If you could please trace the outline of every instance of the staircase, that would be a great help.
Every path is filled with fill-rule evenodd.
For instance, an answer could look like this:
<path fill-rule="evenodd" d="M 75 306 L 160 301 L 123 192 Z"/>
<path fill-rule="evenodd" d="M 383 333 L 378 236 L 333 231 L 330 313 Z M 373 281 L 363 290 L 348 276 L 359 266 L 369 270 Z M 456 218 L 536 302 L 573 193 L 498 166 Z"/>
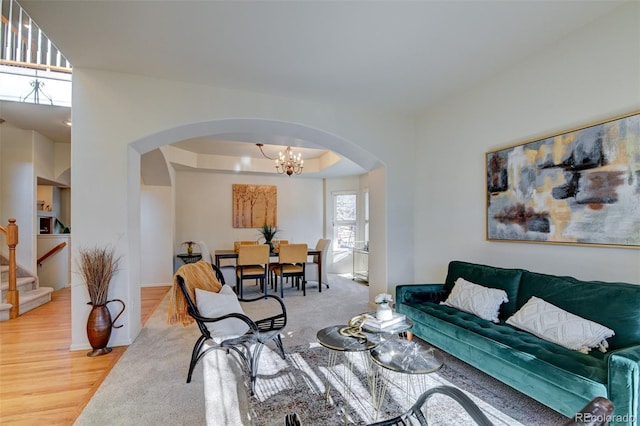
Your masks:
<path fill-rule="evenodd" d="M 19 240 L 18 235 L 19 233 L 15 218 L 9 218 L 7 227 L 0 225 L 0 232 L 4 238 L 9 250 L 9 257 L 0 254 L 0 321 L 4 321 L 15 318 L 22 314 L 51 301 L 51 294 L 54 289 L 47 287 L 40 287 L 38 278 L 24 268 L 17 265 L 15 251 Z"/>
<path fill-rule="evenodd" d="M 19 294 L 19 311 L 20 315 L 25 313 L 51 301 L 51 294 L 54 288 L 48 287 L 39 287 L 38 278 L 30 274 L 21 273 L 22 268 L 18 268 L 17 287 Z M 2 296 L 0 299 L 0 321 L 5 321 L 9 319 L 9 312 L 12 305 L 6 302 L 6 295 L 8 288 L 8 264 L 2 264 L 0 267 L 1 274 L 0 285 Z M 7 259 L 0 259 L 4 262 Z"/>
<path fill-rule="evenodd" d="M 21 315 L 42 305 L 51 301 L 51 294 L 54 288 L 46 287 L 40 287 L 38 278 L 23 268 L 17 267 L 17 287 L 19 295 L 19 313 Z M 7 303 L 8 279 L 9 270 L 8 259 L 0 255 L 0 287 L 1 291 L 0 306 L 0 321 L 4 321 L 9 320 L 9 312 L 12 306 L 11 304 Z"/>

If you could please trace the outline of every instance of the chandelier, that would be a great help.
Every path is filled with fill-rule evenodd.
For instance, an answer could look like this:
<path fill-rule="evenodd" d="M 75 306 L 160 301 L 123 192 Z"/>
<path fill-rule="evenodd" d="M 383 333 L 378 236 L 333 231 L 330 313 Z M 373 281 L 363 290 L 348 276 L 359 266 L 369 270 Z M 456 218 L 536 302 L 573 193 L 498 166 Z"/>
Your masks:
<path fill-rule="evenodd" d="M 284 153 L 280 152 L 277 158 L 272 158 L 266 155 L 263 150 L 264 144 L 258 143 L 257 145 L 265 158 L 275 161 L 275 166 L 278 173 L 282 174 L 286 173 L 289 177 L 293 174 L 300 175 L 302 172 L 304 162 L 301 158 L 301 153 L 294 154 L 290 146 L 287 147 Z"/>

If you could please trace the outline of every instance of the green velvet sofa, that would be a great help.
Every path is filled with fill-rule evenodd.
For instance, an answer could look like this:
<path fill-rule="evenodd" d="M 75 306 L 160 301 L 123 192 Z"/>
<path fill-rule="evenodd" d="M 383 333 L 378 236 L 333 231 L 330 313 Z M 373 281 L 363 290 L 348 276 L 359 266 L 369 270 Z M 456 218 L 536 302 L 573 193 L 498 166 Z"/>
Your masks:
<path fill-rule="evenodd" d="M 624 283 L 581 281 L 574 278 L 542 274 L 519 269 L 506 269 L 453 260 L 449 265 L 445 284 L 433 284 L 401 285 L 396 288 L 396 310 L 414 320 L 412 332 L 426 341 L 567 416 L 572 416 L 596 396 L 606 397 L 615 404 L 615 412 L 611 419 L 611 425 L 637 425 L 639 409 L 640 361 L 640 285 Z M 609 347 L 605 354 L 595 349 L 587 354 L 565 348 L 508 325 L 504 321 L 516 312 L 531 296 L 535 296 L 571 313 L 603 325 L 615 331 L 615 336 L 608 339 Z M 441 305 L 459 277 L 477 284 L 505 290 L 510 300 L 500 307 L 500 323 L 494 323 L 445 305 Z"/>

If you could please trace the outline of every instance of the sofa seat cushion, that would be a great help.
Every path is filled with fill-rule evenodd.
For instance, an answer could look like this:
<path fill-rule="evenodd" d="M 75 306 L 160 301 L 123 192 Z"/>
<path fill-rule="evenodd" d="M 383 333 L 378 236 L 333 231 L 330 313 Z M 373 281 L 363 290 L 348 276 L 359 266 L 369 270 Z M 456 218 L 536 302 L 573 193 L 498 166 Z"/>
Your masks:
<path fill-rule="evenodd" d="M 409 306 L 428 315 L 462 328 L 456 337 L 462 341 L 469 340 L 472 336 L 469 331 L 516 350 L 509 356 L 513 358 L 510 362 L 519 363 L 527 363 L 527 369 L 534 373 L 541 374 L 549 374 L 547 367 L 551 365 L 587 379 L 600 383 L 606 383 L 608 378 L 605 354 L 595 351 L 589 354 L 585 354 L 565 348 L 553 343 L 541 339 L 531 334 L 517 329 L 502 322 L 497 324 L 481 319 L 476 316 L 450 307 L 429 302 L 410 305 Z M 420 313 L 409 316 L 415 321 L 420 321 Z M 488 346 L 487 350 L 494 350 L 496 345 Z M 537 367 L 547 372 L 536 371 Z M 522 353 L 530 355 L 523 358 Z"/>

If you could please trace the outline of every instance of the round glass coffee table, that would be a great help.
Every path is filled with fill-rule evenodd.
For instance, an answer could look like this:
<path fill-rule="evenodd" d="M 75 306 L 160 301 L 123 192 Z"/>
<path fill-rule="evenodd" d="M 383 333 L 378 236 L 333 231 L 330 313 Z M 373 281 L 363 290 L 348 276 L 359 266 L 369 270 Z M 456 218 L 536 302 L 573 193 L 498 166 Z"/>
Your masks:
<path fill-rule="evenodd" d="M 352 390 L 352 384 L 354 377 L 354 372 L 355 357 L 359 356 L 367 372 L 371 372 L 371 359 L 368 354 L 370 350 L 376 347 L 380 342 L 380 337 L 375 333 L 370 333 L 363 330 L 363 338 L 347 336 L 341 334 L 339 330 L 350 327 L 347 325 L 334 325 L 322 329 L 317 332 L 317 340 L 321 345 L 330 350 L 329 354 L 328 369 L 329 373 L 333 375 L 338 382 L 342 382 L 343 386 L 345 403 L 344 407 L 345 421 L 346 426 L 348 423 L 348 412 Z M 336 368 L 337 359 L 339 354 L 344 354 L 345 365 L 339 369 Z M 325 402 L 329 403 L 329 397 L 331 382 L 327 376 L 325 396 Z M 370 389 L 374 382 L 371 379 L 371 375 L 367 373 L 367 379 Z"/>
<path fill-rule="evenodd" d="M 375 381 L 376 387 L 372 394 L 374 398 L 374 406 L 378 412 L 384 398 L 387 388 L 391 384 L 397 384 L 406 396 L 405 407 L 407 409 L 412 406 L 413 402 L 427 389 L 428 385 L 427 375 L 439 370 L 444 365 L 444 356 L 440 351 L 421 341 L 398 339 L 390 339 L 382 342 L 370 350 L 370 357 L 376 366 L 382 367 L 374 370 L 380 373 L 380 380 Z"/>

